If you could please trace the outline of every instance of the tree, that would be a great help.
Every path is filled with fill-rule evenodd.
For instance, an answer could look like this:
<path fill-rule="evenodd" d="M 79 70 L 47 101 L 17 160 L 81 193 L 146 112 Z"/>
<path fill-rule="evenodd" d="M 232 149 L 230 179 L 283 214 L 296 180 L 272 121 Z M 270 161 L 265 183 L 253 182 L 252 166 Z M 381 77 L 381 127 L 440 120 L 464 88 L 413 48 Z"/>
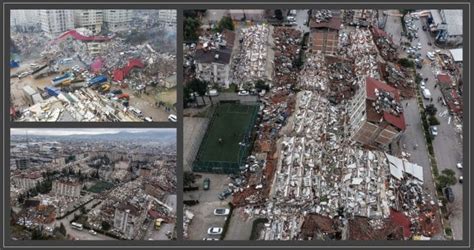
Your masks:
<path fill-rule="evenodd" d="M 101 225 L 103 230 L 107 231 L 110 230 L 111 226 L 107 221 L 102 221 Z"/>
<path fill-rule="evenodd" d="M 269 86 L 266 84 L 265 83 L 263 80 L 258 80 L 257 82 L 256 80 L 255 87 L 258 92 L 259 92 L 264 89 L 267 91 L 269 91 Z"/>
<path fill-rule="evenodd" d="M 449 169 L 445 169 L 441 172 L 443 173 L 437 177 L 437 180 L 438 184 L 440 187 L 442 189 L 448 186 L 456 184 L 457 181 L 455 175 L 454 171 L 453 171 Z"/>
<path fill-rule="evenodd" d="M 275 17 L 277 19 L 280 21 L 284 20 L 283 19 L 283 13 L 281 9 L 278 9 L 274 11 Z"/>
<path fill-rule="evenodd" d="M 216 31 L 221 32 L 225 29 L 232 30 L 232 32 L 235 28 L 231 17 L 229 16 L 226 16 L 222 17 L 218 24 L 216 28 Z"/>
<path fill-rule="evenodd" d="M 198 30 L 201 25 L 201 24 L 198 18 L 196 18 L 188 17 L 184 19 L 184 40 L 187 41 L 194 41 L 198 40 L 199 36 L 198 34 Z"/>
<path fill-rule="evenodd" d="M 428 118 L 430 126 L 432 126 L 439 125 L 440 123 L 438 119 L 434 116 L 429 116 L 429 118 Z"/>
<path fill-rule="evenodd" d="M 430 104 L 426 106 L 425 110 L 427 115 L 431 116 L 435 116 L 437 111 L 437 108 L 432 104 Z"/>
<path fill-rule="evenodd" d="M 189 186 L 195 182 L 195 175 L 190 171 L 185 171 L 184 174 L 183 178 L 184 186 Z"/>
<path fill-rule="evenodd" d="M 67 231 L 63 223 L 61 222 L 60 226 L 59 231 L 63 236 L 66 236 L 67 235 Z"/>
<path fill-rule="evenodd" d="M 200 79 L 193 79 L 188 85 L 190 88 L 200 96 L 201 96 L 204 104 L 205 106 L 206 104 L 204 97 L 206 95 L 207 89 L 207 82 L 199 80 Z"/>
<path fill-rule="evenodd" d="M 195 101 L 194 100 L 191 96 L 192 91 L 190 87 L 186 86 L 183 89 L 183 94 L 184 108 L 188 107 L 188 103 L 193 102 L 191 101 Z"/>

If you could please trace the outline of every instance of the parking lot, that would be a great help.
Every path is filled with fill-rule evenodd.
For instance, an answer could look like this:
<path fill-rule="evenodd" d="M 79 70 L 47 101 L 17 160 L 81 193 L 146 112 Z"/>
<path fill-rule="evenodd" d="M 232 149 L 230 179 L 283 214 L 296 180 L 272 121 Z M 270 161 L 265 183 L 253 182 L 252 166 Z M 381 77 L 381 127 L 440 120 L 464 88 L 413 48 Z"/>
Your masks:
<path fill-rule="evenodd" d="M 196 179 L 196 185 L 199 186 L 199 190 L 195 191 L 185 192 L 183 196 L 183 200 L 198 200 L 199 204 L 186 207 L 195 215 L 191 223 L 190 223 L 188 232 L 190 240 L 201 240 L 204 238 L 219 238 L 219 236 L 209 236 L 207 233 L 208 228 L 214 226 L 219 227 L 223 227 L 225 222 L 226 216 L 217 216 L 213 214 L 214 209 L 219 208 L 229 208 L 228 204 L 231 200 L 230 196 L 224 200 L 218 200 L 218 194 L 220 193 L 227 187 L 231 180 L 226 175 L 208 174 L 202 174 L 202 177 Z M 206 178 L 210 178 L 210 183 L 209 190 L 203 190 L 203 180 Z"/>

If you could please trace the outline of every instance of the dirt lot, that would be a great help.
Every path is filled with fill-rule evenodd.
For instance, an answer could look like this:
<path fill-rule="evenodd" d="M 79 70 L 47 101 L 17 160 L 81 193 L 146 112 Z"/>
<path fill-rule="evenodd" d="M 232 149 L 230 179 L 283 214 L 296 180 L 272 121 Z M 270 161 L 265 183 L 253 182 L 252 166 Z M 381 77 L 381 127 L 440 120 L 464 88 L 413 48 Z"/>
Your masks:
<path fill-rule="evenodd" d="M 205 118 L 193 117 L 184 117 L 184 146 L 184 158 L 183 156 L 184 162 L 184 171 L 191 171 L 192 163 L 196 155 L 198 150 L 204 134 L 207 128 L 207 124 L 209 119 Z"/>
<path fill-rule="evenodd" d="M 207 237 L 212 237 L 207 235 L 207 229 L 212 226 L 223 227 L 226 216 L 215 216 L 213 212 L 215 208 L 229 208 L 228 203 L 230 202 L 231 198 L 222 201 L 218 199 L 217 195 L 225 189 L 230 182 L 228 177 L 226 175 L 208 174 L 202 174 L 202 177 L 196 179 L 196 183 L 199 187 L 199 191 L 185 192 L 183 196 L 183 200 L 199 200 L 200 204 L 194 205 L 187 208 L 195 215 L 190 225 L 188 231 L 190 240 L 201 240 Z M 202 190 L 202 183 L 205 177 L 210 177 L 210 190 Z M 218 236 L 211 236 L 214 238 L 218 238 Z"/>

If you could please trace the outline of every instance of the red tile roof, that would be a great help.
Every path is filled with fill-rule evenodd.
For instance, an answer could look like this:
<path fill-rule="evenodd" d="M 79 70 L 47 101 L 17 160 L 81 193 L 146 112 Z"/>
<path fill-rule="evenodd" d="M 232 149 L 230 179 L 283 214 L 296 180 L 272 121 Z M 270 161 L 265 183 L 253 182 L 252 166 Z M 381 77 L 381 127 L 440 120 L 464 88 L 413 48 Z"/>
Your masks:
<path fill-rule="evenodd" d="M 370 77 L 367 77 L 366 82 L 367 99 L 372 100 L 376 100 L 375 89 L 377 89 L 392 93 L 396 101 L 399 102 L 400 100 L 400 91 L 380 81 Z M 388 112 L 384 112 L 383 117 L 385 121 L 398 128 L 405 131 L 406 126 L 403 112 L 397 116 L 392 114 Z"/>
<path fill-rule="evenodd" d="M 451 84 L 452 82 L 451 77 L 449 75 L 445 74 L 438 74 L 437 76 L 438 82 L 445 84 Z"/>
<path fill-rule="evenodd" d="M 394 96 L 396 101 L 400 101 L 400 94 L 398 90 L 380 81 L 370 77 L 367 77 L 366 81 L 367 97 L 369 99 L 375 100 L 376 98 L 375 91 L 373 90 L 378 89 L 392 93 Z"/>
<path fill-rule="evenodd" d="M 333 17 L 327 22 L 322 22 L 318 23 L 313 20 L 315 19 L 311 19 L 310 24 L 310 28 L 328 28 L 336 30 L 339 30 L 342 23 L 342 22 L 341 18 L 337 17 Z"/>
<path fill-rule="evenodd" d="M 403 228 L 403 234 L 405 238 L 409 238 L 411 235 L 410 227 L 411 225 L 409 218 L 402 213 L 395 210 L 391 209 L 390 218 L 391 222 Z"/>

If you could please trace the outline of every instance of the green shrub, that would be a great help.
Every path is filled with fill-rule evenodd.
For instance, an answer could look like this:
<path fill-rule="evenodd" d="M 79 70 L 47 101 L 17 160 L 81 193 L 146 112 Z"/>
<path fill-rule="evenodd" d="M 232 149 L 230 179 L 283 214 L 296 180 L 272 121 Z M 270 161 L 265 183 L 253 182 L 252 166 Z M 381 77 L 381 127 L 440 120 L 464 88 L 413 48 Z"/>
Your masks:
<path fill-rule="evenodd" d="M 407 68 L 414 67 L 415 65 L 414 61 L 406 58 L 401 58 L 398 62 L 400 65 Z"/>

